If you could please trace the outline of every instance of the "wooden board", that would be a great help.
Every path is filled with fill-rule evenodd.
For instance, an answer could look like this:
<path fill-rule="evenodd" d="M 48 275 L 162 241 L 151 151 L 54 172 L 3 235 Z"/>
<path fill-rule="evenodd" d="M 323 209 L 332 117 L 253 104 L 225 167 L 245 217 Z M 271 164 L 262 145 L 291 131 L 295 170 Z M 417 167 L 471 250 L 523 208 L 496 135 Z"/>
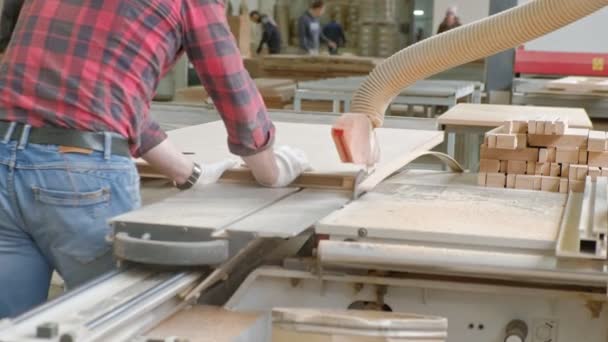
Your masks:
<path fill-rule="evenodd" d="M 330 134 L 331 126 L 318 124 L 303 124 L 276 122 L 276 131 L 275 146 L 286 145 L 301 149 L 305 152 L 309 159 L 313 170 L 305 174 L 327 174 L 353 176 L 365 170 L 363 166 L 341 163 Z M 391 174 L 404 166 L 421 153 L 429 150 L 440 144 L 443 140 L 444 134 L 440 131 L 408 130 L 381 128 L 376 130 L 377 137 L 381 148 L 381 157 L 371 177 L 364 181 L 365 189 L 370 189 Z M 218 121 L 211 123 L 175 130 L 168 133 L 170 138 L 182 152 L 192 153 L 192 159 L 203 162 L 211 162 L 230 157 L 226 140 L 226 132 L 222 122 Z"/>
<path fill-rule="evenodd" d="M 428 172 L 426 177 L 422 171 L 424 181 L 416 182 L 416 173 L 408 173 L 384 183 L 373 191 L 322 220 L 317 226 L 317 233 L 354 237 L 358 237 L 361 229 L 366 229 L 366 238 L 393 239 L 437 243 L 459 244 L 513 248 L 526 248 L 549 251 L 554 250 L 558 231 L 566 196 L 562 194 L 506 189 L 492 189 L 473 186 L 476 182 L 474 174 L 456 175 L 447 175 Z M 408 176 L 413 177 L 414 181 L 408 181 Z"/>
<path fill-rule="evenodd" d="M 497 127 L 503 125 L 505 121 L 514 120 L 521 120 L 525 121 L 532 120 L 539 117 L 544 117 L 544 120 L 562 119 L 566 119 L 570 127 L 581 128 L 592 128 L 591 120 L 584 109 L 580 108 L 545 107 L 501 105 L 475 104 L 462 103 L 457 105 L 449 110 L 438 118 L 439 125 L 462 126 Z"/>

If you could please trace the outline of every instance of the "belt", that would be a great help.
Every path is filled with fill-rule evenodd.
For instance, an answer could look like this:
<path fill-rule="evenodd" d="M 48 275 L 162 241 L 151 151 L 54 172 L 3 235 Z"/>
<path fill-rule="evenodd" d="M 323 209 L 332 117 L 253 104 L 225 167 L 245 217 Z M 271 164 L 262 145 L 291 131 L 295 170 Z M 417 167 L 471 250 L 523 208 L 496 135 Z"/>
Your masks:
<path fill-rule="evenodd" d="M 92 150 L 101 152 L 105 151 L 105 133 L 81 131 L 50 127 L 43 127 L 39 128 L 31 127 L 27 142 L 37 144 L 65 146 Z M 113 135 L 111 138 L 111 153 L 117 155 L 128 157 L 131 156 L 128 142 L 125 138 Z M 18 141 L 21 137 L 25 124 L 17 123 L 9 140 Z M 5 137 L 12 122 L 0 121 L 0 140 Z"/>

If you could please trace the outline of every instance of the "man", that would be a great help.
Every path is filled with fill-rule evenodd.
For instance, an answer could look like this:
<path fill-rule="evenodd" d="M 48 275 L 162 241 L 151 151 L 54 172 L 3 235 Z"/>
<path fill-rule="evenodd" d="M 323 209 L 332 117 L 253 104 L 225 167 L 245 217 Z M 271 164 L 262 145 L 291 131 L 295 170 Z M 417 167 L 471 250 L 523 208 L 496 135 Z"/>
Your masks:
<path fill-rule="evenodd" d="M 269 54 L 279 54 L 281 51 L 281 36 L 276 24 L 273 20 L 266 15 L 254 10 L 250 12 L 250 20 L 257 24 L 261 24 L 263 32 L 261 40 L 258 47 L 256 51 L 257 55 L 261 53 L 264 45 L 267 44 Z"/>
<path fill-rule="evenodd" d="M 335 17 L 332 16 L 331 22 L 324 26 L 323 31 L 323 35 L 336 44 L 334 47 L 328 46 L 330 55 L 338 55 L 338 48 L 344 46 L 346 43 L 346 39 L 344 31 L 341 25 L 336 21 Z"/>
<path fill-rule="evenodd" d="M 330 40 L 323 35 L 319 18 L 324 14 L 324 5 L 323 1 L 317 0 L 312 2 L 310 8 L 298 19 L 298 27 L 299 43 L 301 51 L 305 54 L 312 55 L 318 55 L 321 40 L 326 43 L 327 43 L 330 48 L 336 48 L 336 43 Z"/>
<path fill-rule="evenodd" d="M 440 25 L 437 33 L 439 34 L 461 26 L 460 20 L 457 16 L 457 8 L 455 7 L 450 7 L 446 12 L 444 19 Z"/>
<path fill-rule="evenodd" d="M 210 165 L 198 165 L 186 158 L 166 139 L 166 135 L 149 116 L 149 108 L 158 82 L 185 51 L 218 109 L 227 129 L 229 150 L 243 158 L 260 184 L 273 187 L 286 186 L 307 167 L 306 157 L 299 151 L 286 147 L 273 150 L 274 129 L 260 95 L 246 71 L 226 22 L 224 3 L 220 0 L 29 0 L 24 3 L 11 40 L 0 65 L 0 285 L 0 318 L 15 316 L 45 301 L 52 271 L 57 269 L 70 289 L 113 268 L 111 249 L 106 237 L 110 231 L 106 220 L 140 206 L 139 181 L 131 156 L 140 157 L 172 179 L 180 189 L 189 189 L 197 183 L 213 183 L 235 162 L 225 161 Z"/>

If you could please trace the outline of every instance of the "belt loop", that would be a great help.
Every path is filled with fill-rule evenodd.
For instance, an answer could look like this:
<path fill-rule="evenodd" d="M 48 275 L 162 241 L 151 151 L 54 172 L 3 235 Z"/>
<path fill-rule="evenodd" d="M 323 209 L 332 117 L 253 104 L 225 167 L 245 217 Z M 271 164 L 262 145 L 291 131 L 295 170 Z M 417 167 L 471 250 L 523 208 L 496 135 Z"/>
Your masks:
<path fill-rule="evenodd" d="M 104 132 L 104 158 L 105 160 L 109 160 L 111 158 L 112 152 L 112 134 L 109 132 Z"/>
<path fill-rule="evenodd" d="M 11 139 L 17 124 L 16 122 L 11 122 L 3 138 L 2 143 L 4 144 L 8 144 L 8 143 Z"/>
<path fill-rule="evenodd" d="M 18 148 L 19 150 L 23 150 L 27 145 L 28 142 L 31 129 L 31 125 L 25 125 L 23 128 L 23 129 L 19 142 Z"/>

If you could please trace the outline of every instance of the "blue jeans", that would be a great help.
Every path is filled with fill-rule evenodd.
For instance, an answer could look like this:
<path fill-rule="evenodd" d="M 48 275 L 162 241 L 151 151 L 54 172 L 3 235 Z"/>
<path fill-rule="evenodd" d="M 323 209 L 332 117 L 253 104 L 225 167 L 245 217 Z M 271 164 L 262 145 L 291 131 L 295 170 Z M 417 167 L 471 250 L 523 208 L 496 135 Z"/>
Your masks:
<path fill-rule="evenodd" d="M 68 288 L 73 288 L 114 268 L 111 247 L 106 238 L 110 230 L 108 219 L 136 208 L 140 206 L 139 177 L 131 158 L 95 152 L 90 154 L 76 153 L 62 153 L 57 145 L 22 144 L 0 140 L 0 318 L 16 316 L 44 302 L 47 297 L 52 271 L 56 270 L 64 279 Z"/>

